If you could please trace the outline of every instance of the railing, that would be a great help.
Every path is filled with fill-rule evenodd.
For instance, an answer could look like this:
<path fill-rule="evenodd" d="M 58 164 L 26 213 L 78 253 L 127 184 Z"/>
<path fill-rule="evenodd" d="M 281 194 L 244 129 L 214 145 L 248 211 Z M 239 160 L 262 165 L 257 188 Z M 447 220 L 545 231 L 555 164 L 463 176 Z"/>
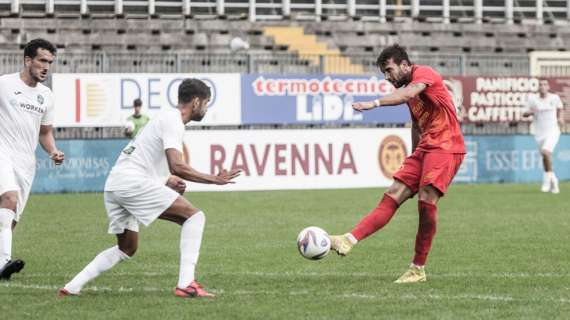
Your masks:
<path fill-rule="evenodd" d="M 531 74 L 532 76 L 553 77 L 570 77 L 570 52 L 539 51 L 530 53 Z"/>
<path fill-rule="evenodd" d="M 241 54 L 175 53 L 162 54 L 158 53 L 88 53 L 60 52 L 52 72 L 69 73 L 182 73 L 190 72 L 199 73 L 262 73 L 285 74 L 305 74 L 324 73 L 324 70 L 336 70 L 339 74 L 351 72 L 343 69 L 346 65 L 340 56 L 327 56 L 326 60 L 322 55 L 300 58 L 296 55 L 287 53 L 269 54 L 239 53 Z M 528 56 L 465 54 L 412 54 L 410 58 L 416 63 L 430 65 L 445 76 L 528 76 L 530 73 Z M 0 70 L 4 73 L 16 72 L 22 67 L 22 52 L 0 52 Z M 353 54 L 348 56 L 354 64 L 362 64 L 365 74 L 377 74 L 379 71 L 375 64 L 377 58 L 375 54 Z"/>
<path fill-rule="evenodd" d="M 92 14 L 107 14 L 118 15 L 133 14 L 153 16 L 158 15 L 209 16 L 239 16 L 253 21 L 282 19 L 286 18 L 318 20 L 340 18 L 356 18 L 383 22 L 404 17 L 419 19 L 434 18 L 444 23 L 465 20 L 481 23 L 487 20 L 497 20 L 509 24 L 528 19 L 540 24 L 547 22 L 570 20 L 570 1 L 564 0 L 419 0 L 271 0 L 202 0 L 198 1 L 184 0 L 0 0 L 0 12 L 9 13 L 16 15 L 30 13 L 87 15 Z"/>

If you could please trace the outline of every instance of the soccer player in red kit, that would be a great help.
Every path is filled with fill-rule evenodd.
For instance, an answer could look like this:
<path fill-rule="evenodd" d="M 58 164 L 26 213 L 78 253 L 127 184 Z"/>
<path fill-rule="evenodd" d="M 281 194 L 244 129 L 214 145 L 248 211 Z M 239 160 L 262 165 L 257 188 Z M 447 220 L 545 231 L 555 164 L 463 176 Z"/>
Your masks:
<path fill-rule="evenodd" d="M 383 74 L 397 89 L 392 93 L 374 101 L 353 103 L 353 109 L 363 111 L 379 107 L 398 105 L 407 102 L 412 118 L 412 143 L 413 153 L 406 158 L 402 166 L 394 175 L 394 181 L 376 207 L 356 225 L 352 231 L 343 235 L 331 236 L 331 248 L 341 255 L 346 255 L 356 244 L 382 228 L 388 223 L 402 203 L 418 194 L 419 225 L 415 243 L 415 254 L 409 269 L 395 283 L 410 283 L 427 281 L 424 268 L 436 230 L 438 200 L 445 194 L 465 155 L 464 141 L 451 96 L 443 83 L 442 77 L 431 68 L 427 66 L 412 64 L 404 48 L 396 44 L 383 50 L 376 63 Z"/>

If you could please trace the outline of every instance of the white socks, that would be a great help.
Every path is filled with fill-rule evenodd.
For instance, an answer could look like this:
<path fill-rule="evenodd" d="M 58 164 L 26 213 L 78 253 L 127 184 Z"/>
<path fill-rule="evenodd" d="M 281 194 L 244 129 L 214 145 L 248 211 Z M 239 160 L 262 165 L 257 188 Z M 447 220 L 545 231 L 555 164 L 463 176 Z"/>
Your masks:
<path fill-rule="evenodd" d="M 205 222 L 205 214 L 201 211 L 188 218 L 182 226 L 180 244 L 181 255 L 180 256 L 180 269 L 178 285 L 179 288 L 187 288 L 194 279 L 195 281 L 195 268 L 198 260 L 199 254 Z"/>
<path fill-rule="evenodd" d="M 12 210 L 5 208 L 0 208 L 0 268 L 4 267 L 7 262 L 11 260 L 12 244 L 12 223 L 16 214 Z"/>
<path fill-rule="evenodd" d="M 102 273 L 110 269 L 120 262 L 129 259 L 129 256 L 120 250 L 117 245 L 101 252 L 78 274 L 67 284 L 65 286 L 66 290 L 73 294 L 78 294 L 84 285 L 98 276 Z"/>
<path fill-rule="evenodd" d="M 548 179 L 552 179 L 554 176 L 554 172 L 552 171 L 547 171 L 549 172 L 545 172 L 545 177 Z"/>
<path fill-rule="evenodd" d="M 195 269 L 198 259 L 205 222 L 205 214 L 201 211 L 192 216 L 183 223 L 181 231 L 180 248 L 181 252 L 180 261 L 180 271 L 178 287 L 183 288 L 187 288 L 194 279 Z M 102 273 L 110 269 L 122 261 L 129 259 L 128 255 L 119 250 L 118 245 L 101 252 L 78 274 L 68 283 L 63 287 L 72 294 L 78 294 L 84 285 L 98 276 Z"/>

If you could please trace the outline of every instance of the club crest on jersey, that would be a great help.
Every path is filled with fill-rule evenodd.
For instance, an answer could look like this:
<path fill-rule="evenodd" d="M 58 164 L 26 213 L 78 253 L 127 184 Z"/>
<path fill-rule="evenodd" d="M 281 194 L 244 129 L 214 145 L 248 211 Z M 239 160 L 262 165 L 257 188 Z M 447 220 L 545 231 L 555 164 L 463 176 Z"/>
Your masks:
<path fill-rule="evenodd" d="M 37 97 L 37 101 L 40 105 L 44 103 L 44 97 L 42 95 L 38 94 Z"/>

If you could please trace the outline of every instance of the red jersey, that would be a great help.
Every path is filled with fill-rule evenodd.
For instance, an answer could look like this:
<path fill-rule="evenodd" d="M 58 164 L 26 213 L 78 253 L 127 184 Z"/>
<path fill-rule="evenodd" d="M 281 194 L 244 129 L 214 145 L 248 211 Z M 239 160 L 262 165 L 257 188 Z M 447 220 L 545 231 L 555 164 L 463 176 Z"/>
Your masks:
<path fill-rule="evenodd" d="M 443 83 L 442 77 L 431 68 L 427 66 L 419 65 L 412 66 L 412 78 L 410 85 L 416 83 L 424 83 L 427 87 L 417 96 L 407 102 L 411 113 L 412 119 L 420 129 L 421 134 L 417 149 L 427 152 L 442 153 L 454 153 L 465 154 L 465 149 L 464 140 L 456 114 L 455 108 L 452 101 L 452 97 Z"/>

